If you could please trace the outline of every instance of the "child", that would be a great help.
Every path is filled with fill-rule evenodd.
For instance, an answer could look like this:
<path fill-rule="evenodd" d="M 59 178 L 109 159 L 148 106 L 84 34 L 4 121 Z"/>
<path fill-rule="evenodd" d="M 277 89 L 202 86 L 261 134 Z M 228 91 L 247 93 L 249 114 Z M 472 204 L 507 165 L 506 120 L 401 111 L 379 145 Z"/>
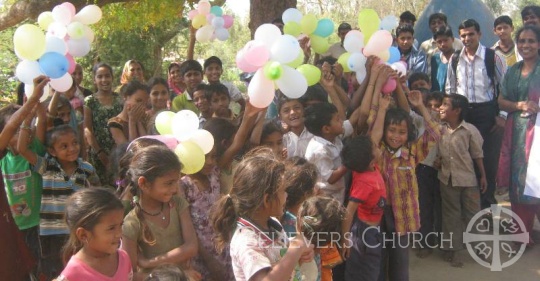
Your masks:
<path fill-rule="evenodd" d="M 86 143 L 83 136 L 82 132 L 84 132 L 83 122 L 78 120 L 75 111 L 72 106 L 68 99 L 58 92 L 55 92 L 49 104 L 47 118 L 47 129 L 51 129 L 55 126 L 62 125 L 68 125 L 72 127 L 79 136 L 79 142 L 81 146 L 80 153 L 81 158 L 85 159 L 87 158 L 86 147 Z"/>
<path fill-rule="evenodd" d="M 287 151 L 284 147 L 283 142 L 284 137 L 282 127 L 277 123 L 273 120 L 265 120 L 264 118 L 260 118 L 254 128 L 251 137 L 251 145 L 256 146 L 261 145 L 270 148 L 274 152 L 275 156 L 281 159 L 287 158 Z"/>
<path fill-rule="evenodd" d="M 130 184 L 136 188 L 138 200 L 134 208 L 125 218 L 123 226 L 122 247 L 130 257 L 132 264 L 138 264 L 140 271 L 135 273 L 135 280 L 146 277 L 152 269 L 165 264 L 173 264 L 179 267 L 187 266 L 186 262 L 197 254 L 198 243 L 196 235 L 188 208 L 188 203 L 181 197 L 176 195 L 180 178 L 181 164 L 175 154 L 168 148 L 157 146 L 150 146 L 139 151 L 133 157 L 128 172 Z"/>
<path fill-rule="evenodd" d="M 401 56 L 401 61 L 407 62 L 407 75 L 417 72 L 427 73 L 427 69 L 426 58 L 424 52 L 418 49 L 414 42 L 416 41 L 414 37 L 414 30 L 412 25 L 405 24 L 397 27 L 396 32 L 396 38 L 397 46 L 400 52 Z"/>
<path fill-rule="evenodd" d="M 196 229 L 197 238 L 199 239 L 199 246 L 198 255 L 192 261 L 193 268 L 203 276 L 203 280 L 234 280 L 229 252 L 227 246 L 223 252 L 218 253 L 215 248 L 212 240 L 214 232 L 210 223 L 208 210 L 222 197 L 219 179 L 220 173 L 217 163 L 216 149 L 214 148 L 205 156 L 205 163 L 201 171 L 192 175 L 187 175 L 181 178 L 179 193 L 183 195 L 189 204 L 192 221 Z"/>
<path fill-rule="evenodd" d="M 228 90 L 229 100 L 231 100 L 238 103 L 241 107 L 240 112 L 244 110 L 246 104 L 244 99 L 241 93 L 237 87 L 233 83 L 224 81 L 219 81 L 223 73 L 223 67 L 222 62 L 217 56 L 212 56 L 205 60 L 204 65 L 204 74 L 207 78 L 207 82 L 212 85 L 215 84 L 223 84 Z"/>
<path fill-rule="evenodd" d="M 290 241 L 290 246 L 287 248 L 286 243 L 287 238 L 281 226 L 275 217 L 281 217 L 287 195 L 283 184 L 284 164 L 275 158 L 272 151 L 266 147 L 254 151 L 244 158 L 235 171 L 234 180 L 235 184 L 230 194 L 221 198 L 213 208 L 211 218 L 212 223 L 216 236 L 215 240 L 218 250 L 222 250 L 229 242 L 234 274 L 237 281 L 260 280 L 266 278 L 274 280 L 289 280 L 298 262 L 309 262 L 313 256 L 313 250 L 306 245 L 303 235 L 299 235 Z M 287 249 L 286 253 L 281 258 L 281 249 Z"/>
<path fill-rule="evenodd" d="M 436 91 L 435 92 L 431 92 L 426 98 L 426 102 L 425 106 L 429 109 L 438 117 L 440 112 L 440 106 L 442 105 L 443 97 L 443 93 Z"/>
<path fill-rule="evenodd" d="M 78 89 L 74 82 L 71 88 L 65 92 L 62 93 L 69 101 L 71 105 L 72 109 L 74 109 L 76 113 L 77 121 L 82 121 L 83 115 L 83 105 L 84 97 L 81 92 L 79 94 Z"/>
<path fill-rule="evenodd" d="M 173 99 L 171 107 L 172 111 L 176 112 L 185 109 L 193 111 L 198 114 L 200 113 L 193 103 L 193 93 L 198 85 L 202 82 L 202 77 L 203 71 L 202 67 L 198 61 L 194 60 L 185 60 L 180 66 L 180 74 L 186 87 L 184 92 L 180 95 L 178 95 Z"/>
<path fill-rule="evenodd" d="M 382 245 L 380 241 L 382 237 L 379 226 L 381 221 L 386 203 L 386 187 L 379 168 L 377 164 L 381 153 L 376 142 L 383 136 L 379 135 L 365 136 L 359 136 L 352 139 L 345 146 L 341 153 L 344 165 L 353 171 L 353 179 L 347 209 L 347 214 L 343 224 L 342 232 L 351 234 L 343 240 L 349 244 L 343 244 L 344 256 L 347 260 L 346 265 L 345 280 L 378 280 L 382 256 Z M 382 125 L 382 121 L 377 120 L 375 126 Z M 380 111 L 384 107 L 381 102 Z"/>
<path fill-rule="evenodd" d="M 133 276 L 132 264 L 127 253 L 119 247 L 121 243 L 123 216 L 123 205 L 109 190 L 98 188 L 78 191 L 69 198 L 66 205 L 65 216 L 70 232 L 69 239 L 64 247 L 63 259 L 66 266 L 57 280 L 72 280 L 95 280 L 99 281 L 114 280 L 132 280 Z"/>
<path fill-rule="evenodd" d="M 449 26 L 445 26 L 437 29 L 433 34 L 433 38 L 437 45 L 438 49 L 441 52 L 434 54 L 431 58 L 431 74 L 432 84 L 431 91 L 444 91 L 447 77 L 448 63 L 450 62 L 451 58 L 455 51 L 454 47 L 454 41 L 455 39 L 452 30 Z"/>
<path fill-rule="evenodd" d="M 199 84 L 196 88 L 193 94 L 193 100 L 195 105 L 199 111 L 199 129 L 202 129 L 207 120 L 213 117 L 213 111 L 210 105 L 210 100 L 211 94 L 208 89 L 209 86 L 204 84 Z"/>
<path fill-rule="evenodd" d="M 152 271 L 146 279 L 143 280 L 148 281 L 189 281 L 189 280 L 184 273 L 184 272 L 177 267 L 170 265 L 165 265 L 157 268 Z"/>
<path fill-rule="evenodd" d="M 146 106 L 148 99 L 148 87 L 137 80 L 134 80 L 127 83 L 123 88 L 123 92 L 124 104 L 122 112 L 109 120 L 107 125 L 112 136 L 117 146 L 118 145 L 132 141 L 139 137 L 147 135 L 147 123 Z"/>
<path fill-rule="evenodd" d="M 512 33 L 514 32 L 514 28 L 512 19 L 508 15 L 503 15 L 495 19 L 494 24 L 494 34 L 500 39 L 492 47 L 495 51 L 505 59 L 507 67 L 510 67 L 518 61 L 522 60 L 522 59 L 518 52 L 514 42 L 512 38 Z"/>
<path fill-rule="evenodd" d="M 77 87 L 76 95 L 79 96 L 81 95 L 85 97 L 89 96 L 93 94 L 90 90 L 85 88 L 81 85 L 83 80 L 83 69 L 81 65 L 77 63 L 74 70 L 72 74 L 73 82 Z"/>
<path fill-rule="evenodd" d="M 314 136 L 306 128 L 304 122 L 304 107 L 299 99 L 281 98 L 278 104 L 278 111 L 281 122 L 285 123 L 289 131 L 283 136 L 283 141 L 286 148 L 288 157 L 292 157 L 297 156 L 304 157 L 309 142 Z"/>
<path fill-rule="evenodd" d="M 229 107 L 230 101 L 230 97 L 228 93 L 228 89 L 222 84 L 212 84 L 207 86 L 207 91 L 208 95 L 207 98 L 210 104 L 210 107 L 213 112 L 213 117 L 224 118 L 234 123 L 238 123 L 238 117 Z"/>
<path fill-rule="evenodd" d="M 483 161 L 483 153 L 482 148 L 483 140 L 477 128 L 473 125 L 464 121 L 469 105 L 466 97 L 456 94 L 452 94 L 444 97 L 440 110 L 441 121 L 445 122 L 442 138 L 438 145 L 438 151 L 441 162 L 441 168 L 438 175 L 441 185 L 443 224 L 443 234 L 452 240 L 451 249 L 448 244 L 443 244 L 441 248 L 448 250 L 444 259 L 450 262 L 452 267 L 462 267 L 463 263 L 457 253 L 463 249 L 463 236 L 454 234 L 464 232 L 464 227 L 480 209 L 480 195 L 478 187 L 483 194 L 486 190 L 487 184 Z M 473 162 L 481 175 L 478 183 Z"/>
<path fill-rule="evenodd" d="M 424 73 L 420 72 L 415 72 L 417 73 L 412 73 L 407 80 L 410 90 L 414 90 L 425 89 L 429 90 L 431 87 L 431 83 L 428 75 Z"/>
<path fill-rule="evenodd" d="M 159 135 L 155 127 L 155 118 L 161 111 L 168 110 L 170 106 L 170 102 L 169 98 L 170 96 L 168 84 L 166 80 L 160 77 L 153 77 L 148 81 L 147 86 L 149 90 L 149 94 L 150 110 L 147 110 L 146 114 L 148 119 L 147 127 L 146 130 L 149 135 Z"/>

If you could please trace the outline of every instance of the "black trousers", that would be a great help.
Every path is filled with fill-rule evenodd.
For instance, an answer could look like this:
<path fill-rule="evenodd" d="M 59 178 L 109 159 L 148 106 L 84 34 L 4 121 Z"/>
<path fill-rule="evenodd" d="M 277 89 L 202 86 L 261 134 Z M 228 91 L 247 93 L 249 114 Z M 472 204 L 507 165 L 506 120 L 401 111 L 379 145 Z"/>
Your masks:
<path fill-rule="evenodd" d="M 440 189 L 438 177 L 438 170 L 427 165 L 419 164 L 416 169 L 416 174 L 418 182 L 419 192 L 419 200 L 420 218 L 421 226 L 419 231 L 422 236 L 420 243 L 420 248 L 431 248 L 438 244 L 437 237 L 436 235 L 429 235 L 429 233 L 435 232 L 440 233 L 442 230 L 442 223 L 441 200 Z"/>

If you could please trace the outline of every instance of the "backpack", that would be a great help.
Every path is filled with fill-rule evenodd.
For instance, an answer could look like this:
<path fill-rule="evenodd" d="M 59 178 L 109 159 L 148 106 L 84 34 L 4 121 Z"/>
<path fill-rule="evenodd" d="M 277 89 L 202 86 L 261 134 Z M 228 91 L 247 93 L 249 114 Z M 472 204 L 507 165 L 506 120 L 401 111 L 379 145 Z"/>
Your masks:
<path fill-rule="evenodd" d="M 484 63 L 486 67 L 487 74 L 494 88 L 495 92 L 494 99 L 497 100 L 499 93 L 499 85 L 495 81 L 495 51 L 489 48 L 485 48 L 485 54 Z M 459 61 L 459 57 L 462 50 L 456 50 L 451 59 L 451 66 L 454 72 L 457 80 L 457 65 Z"/>

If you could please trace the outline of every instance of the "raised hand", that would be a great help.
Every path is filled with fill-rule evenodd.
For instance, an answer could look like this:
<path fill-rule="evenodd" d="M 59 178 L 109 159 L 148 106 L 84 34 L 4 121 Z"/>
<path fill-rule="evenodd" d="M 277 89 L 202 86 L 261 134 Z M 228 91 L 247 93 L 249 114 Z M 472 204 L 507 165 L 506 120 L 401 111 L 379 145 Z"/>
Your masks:
<path fill-rule="evenodd" d="M 417 107 L 422 107 L 423 105 L 423 101 L 422 94 L 420 91 L 414 90 L 412 92 L 411 90 L 408 96 L 408 99 L 411 105 L 416 108 Z"/>

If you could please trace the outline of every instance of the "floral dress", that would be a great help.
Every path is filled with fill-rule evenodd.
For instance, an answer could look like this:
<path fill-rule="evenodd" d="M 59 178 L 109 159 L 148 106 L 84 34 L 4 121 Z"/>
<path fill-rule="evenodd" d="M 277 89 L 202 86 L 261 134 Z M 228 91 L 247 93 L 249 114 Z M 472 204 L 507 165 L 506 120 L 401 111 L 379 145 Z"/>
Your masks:
<path fill-rule="evenodd" d="M 214 245 L 214 233 L 209 216 L 209 211 L 213 206 L 221 197 L 219 177 L 221 171 L 216 167 L 208 177 L 210 185 L 209 190 L 201 191 L 191 177 L 185 176 L 181 179 L 181 183 L 186 199 L 189 203 L 191 216 L 200 245 L 212 256 L 222 263 L 226 270 L 226 275 L 219 280 L 234 280 L 230 255 L 228 246 L 219 254 Z M 211 280 L 209 271 L 201 258 L 197 256 L 192 261 L 193 268 L 202 274 L 204 280 Z"/>

